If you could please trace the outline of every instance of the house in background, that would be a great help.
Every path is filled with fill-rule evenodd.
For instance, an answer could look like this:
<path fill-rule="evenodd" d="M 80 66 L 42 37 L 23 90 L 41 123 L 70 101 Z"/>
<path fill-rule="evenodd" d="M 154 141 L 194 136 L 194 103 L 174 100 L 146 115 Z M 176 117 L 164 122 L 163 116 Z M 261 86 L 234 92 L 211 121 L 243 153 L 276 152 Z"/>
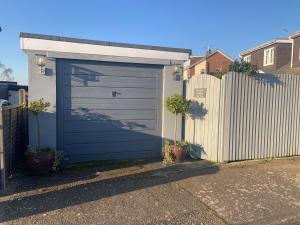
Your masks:
<path fill-rule="evenodd" d="M 3 99 L 7 100 L 10 104 L 21 104 L 27 102 L 27 98 L 28 86 L 24 85 L 18 85 L 17 82 L 11 81 L 0 81 L 0 99 Z"/>
<path fill-rule="evenodd" d="M 195 75 L 203 74 L 207 74 L 214 75 L 218 72 L 227 70 L 228 68 L 234 61 L 232 58 L 220 50 L 218 49 L 212 52 L 209 48 L 205 56 L 201 57 L 197 56 L 196 58 L 192 56 L 190 60 L 190 64 L 188 63 L 184 65 L 184 79 L 188 79 Z"/>
<path fill-rule="evenodd" d="M 289 37 L 292 41 L 292 47 L 291 62 L 291 66 L 292 70 L 298 74 L 300 74 L 300 31 L 297 31 L 290 35 L 290 37 Z"/>
<path fill-rule="evenodd" d="M 280 39 L 276 39 L 266 42 L 255 47 L 247 50 L 240 53 L 240 56 L 243 61 L 248 62 L 252 64 L 257 65 L 259 70 L 264 73 L 273 73 L 277 70 L 286 65 L 290 64 L 291 53 L 292 47 L 292 41 L 288 38 L 282 38 Z"/>
<path fill-rule="evenodd" d="M 279 38 L 266 42 L 255 47 L 244 51 L 240 53 L 241 60 L 245 61 L 258 66 L 258 68 L 261 73 L 290 74 L 296 74 L 300 75 L 300 32 L 295 32 L 287 38 Z"/>
<path fill-rule="evenodd" d="M 184 67 L 183 72 L 183 79 L 187 79 L 192 76 L 190 75 L 195 73 L 195 72 L 194 68 L 188 69 L 192 66 L 190 65 L 194 65 L 197 62 L 204 58 L 204 56 L 190 56 L 190 59 L 185 62 L 184 61 L 183 69 Z"/>

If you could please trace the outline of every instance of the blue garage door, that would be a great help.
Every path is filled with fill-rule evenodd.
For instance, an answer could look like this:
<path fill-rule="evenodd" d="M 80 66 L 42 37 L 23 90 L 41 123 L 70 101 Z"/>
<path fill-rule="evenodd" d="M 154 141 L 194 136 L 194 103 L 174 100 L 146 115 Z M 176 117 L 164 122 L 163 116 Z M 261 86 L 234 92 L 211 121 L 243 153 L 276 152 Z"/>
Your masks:
<path fill-rule="evenodd" d="M 58 60 L 57 63 L 57 129 L 57 133 L 58 149 L 63 150 L 69 162 L 91 161 L 98 160 L 113 160 L 136 159 L 160 157 L 161 153 L 161 98 L 162 66 L 106 62 L 71 60 Z"/>

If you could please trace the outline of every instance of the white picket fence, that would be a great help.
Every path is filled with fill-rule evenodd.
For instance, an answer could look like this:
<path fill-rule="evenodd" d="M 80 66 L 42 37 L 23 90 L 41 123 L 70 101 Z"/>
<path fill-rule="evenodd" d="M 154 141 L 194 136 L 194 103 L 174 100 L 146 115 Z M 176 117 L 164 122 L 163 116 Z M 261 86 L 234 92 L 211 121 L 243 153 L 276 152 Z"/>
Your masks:
<path fill-rule="evenodd" d="M 300 76 L 290 75 L 280 75 L 264 74 L 249 77 L 243 74 L 233 73 L 228 73 L 221 79 L 208 75 L 200 75 L 192 78 L 186 82 L 186 98 L 193 101 L 191 115 L 186 118 L 185 125 L 185 139 L 193 143 L 196 148 L 202 149 L 204 159 L 220 162 L 255 159 L 279 157 L 300 155 L 300 104 L 299 100 L 300 96 Z"/>

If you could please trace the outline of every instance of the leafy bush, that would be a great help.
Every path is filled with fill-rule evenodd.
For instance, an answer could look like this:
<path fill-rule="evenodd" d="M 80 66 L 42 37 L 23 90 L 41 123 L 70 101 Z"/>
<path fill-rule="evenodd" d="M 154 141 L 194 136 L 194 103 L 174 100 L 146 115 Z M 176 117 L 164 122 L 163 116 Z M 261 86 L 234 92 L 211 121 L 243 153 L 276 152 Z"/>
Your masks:
<path fill-rule="evenodd" d="M 52 171 L 54 172 L 58 172 L 60 170 L 61 162 L 62 161 L 64 157 L 63 152 L 59 151 L 54 151 L 55 157 L 52 167 Z"/>
<path fill-rule="evenodd" d="M 163 149 L 163 155 L 164 157 L 163 164 L 166 165 L 173 163 L 175 160 L 175 158 L 170 147 L 171 143 L 170 141 L 165 141 Z"/>
<path fill-rule="evenodd" d="M 240 62 L 236 60 L 234 63 L 229 66 L 229 71 L 237 72 L 246 74 L 248 76 L 254 75 L 258 72 L 258 68 L 257 65 L 254 65 L 250 63 L 243 61 Z"/>
<path fill-rule="evenodd" d="M 163 149 L 163 155 L 164 157 L 163 164 L 166 165 L 170 164 L 175 162 L 175 157 L 171 150 L 170 146 L 174 145 L 174 142 L 170 140 L 166 140 L 168 141 L 165 141 Z M 193 145 L 186 141 L 177 141 L 176 145 L 181 147 L 182 149 L 183 150 L 187 152 L 191 157 L 195 159 L 200 159 L 193 156 L 196 154 L 194 152 L 194 150 L 192 146 Z"/>
<path fill-rule="evenodd" d="M 225 70 L 221 71 L 217 71 L 215 74 L 216 77 L 220 79 L 223 78 L 221 77 L 227 73 L 227 71 Z"/>
<path fill-rule="evenodd" d="M 188 142 L 184 140 L 185 141 L 181 141 L 177 142 L 178 147 L 179 146 L 189 154 L 190 153 L 193 151 L 192 145 Z"/>
<path fill-rule="evenodd" d="M 27 107 L 29 111 L 30 111 L 35 114 L 39 113 L 40 112 L 46 112 L 50 106 L 50 102 L 46 102 L 42 97 L 41 99 L 34 101 L 30 102 L 28 107 Z"/>

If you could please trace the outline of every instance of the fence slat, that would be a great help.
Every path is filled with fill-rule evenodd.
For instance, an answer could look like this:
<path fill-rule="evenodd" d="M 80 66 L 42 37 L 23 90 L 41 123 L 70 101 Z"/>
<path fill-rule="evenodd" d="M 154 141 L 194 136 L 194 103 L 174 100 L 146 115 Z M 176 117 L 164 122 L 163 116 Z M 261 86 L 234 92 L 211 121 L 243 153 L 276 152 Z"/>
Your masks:
<path fill-rule="evenodd" d="M 0 191 L 3 192 L 5 191 L 7 177 L 13 172 L 17 165 L 25 150 L 28 143 L 28 139 L 27 114 L 26 110 L 19 106 L 9 106 L 0 108 L 0 162 L 1 176 Z"/>
<path fill-rule="evenodd" d="M 298 100 L 300 97 L 300 77 L 293 75 L 280 75 L 264 74 L 248 77 L 246 75 L 235 73 L 227 73 L 220 81 L 215 77 L 207 75 L 201 75 L 191 78 L 187 83 L 187 98 L 193 100 L 203 103 L 208 110 L 208 114 L 202 119 L 197 119 L 189 118 L 186 123 L 186 140 L 193 142 L 203 146 L 208 159 L 221 162 L 226 161 L 231 161 L 300 155 L 300 131 L 300 104 Z M 207 88 L 207 96 L 203 99 L 197 99 L 194 95 L 195 88 Z"/>

